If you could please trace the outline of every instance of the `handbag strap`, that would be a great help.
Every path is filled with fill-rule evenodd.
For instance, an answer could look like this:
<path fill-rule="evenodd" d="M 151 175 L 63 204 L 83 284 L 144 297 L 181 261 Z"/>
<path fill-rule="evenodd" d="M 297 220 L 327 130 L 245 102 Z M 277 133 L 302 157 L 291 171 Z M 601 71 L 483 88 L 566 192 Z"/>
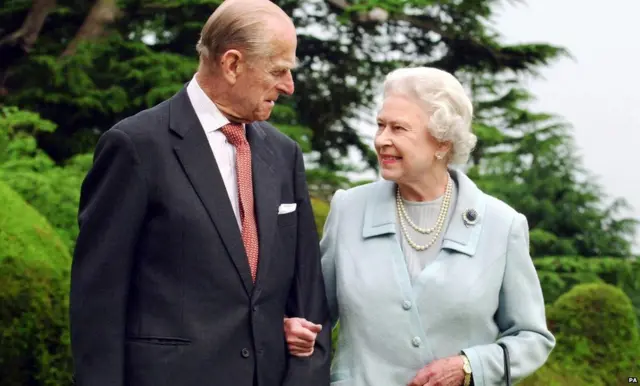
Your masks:
<path fill-rule="evenodd" d="M 509 352 L 507 347 L 503 342 L 499 342 L 498 345 L 502 347 L 504 356 L 504 362 L 505 376 L 506 386 L 511 386 L 512 384 L 510 370 L 510 361 Z"/>

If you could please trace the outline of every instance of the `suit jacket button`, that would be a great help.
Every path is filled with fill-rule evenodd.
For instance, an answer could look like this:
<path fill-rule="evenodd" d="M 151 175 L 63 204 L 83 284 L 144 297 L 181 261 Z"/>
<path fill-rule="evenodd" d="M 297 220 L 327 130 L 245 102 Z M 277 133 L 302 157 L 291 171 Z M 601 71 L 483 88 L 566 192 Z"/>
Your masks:
<path fill-rule="evenodd" d="M 421 339 L 418 337 L 414 337 L 412 340 L 412 345 L 415 347 L 420 347 L 421 343 Z"/>
<path fill-rule="evenodd" d="M 249 350 L 247 348 L 243 348 L 241 351 L 241 354 L 243 358 L 248 358 L 250 355 Z"/>
<path fill-rule="evenodd" d="M 406 310 L 410 310 L 412 306 L 412 303 L 410 301 L 406 300 L 405 300 L 402 305 L 403 309 Z"/>

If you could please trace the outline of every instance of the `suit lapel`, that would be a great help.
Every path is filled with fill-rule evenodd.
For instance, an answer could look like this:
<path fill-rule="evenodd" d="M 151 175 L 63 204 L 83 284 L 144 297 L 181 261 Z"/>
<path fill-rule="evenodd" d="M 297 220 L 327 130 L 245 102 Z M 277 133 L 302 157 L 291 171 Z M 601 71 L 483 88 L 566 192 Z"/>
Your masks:
<path fill-rule="evenodd" d="M 175 152 L 194 189 L 199 197 L 215 226 L 234 264 L 248 294 L 251 293 L 253 285 L 247 258 L 242 240 L 240 231 L 234 218 L 235 216 L 218 167 L 210 147 L 205 133 L 192 106 L 185 87 L 171 100 L 170 113 L 170 129 L 181 139 L 174 147 Z"/>
<path fill-rule="evenodd" d="M 267 274 L 269 261 L 272 257 L 270 252 L 277 225 L 277 211 L 279 203 L 279 185 L 274 167 L 274 154 L 266 138 L 266 134 L 259 124 L 254 123 L 246 126 L 248 140 L 250 145 L 252 156 L 252 171 L 254 195 L 254 201 L 259 240 L 259 258 L 257 282 Z"/>

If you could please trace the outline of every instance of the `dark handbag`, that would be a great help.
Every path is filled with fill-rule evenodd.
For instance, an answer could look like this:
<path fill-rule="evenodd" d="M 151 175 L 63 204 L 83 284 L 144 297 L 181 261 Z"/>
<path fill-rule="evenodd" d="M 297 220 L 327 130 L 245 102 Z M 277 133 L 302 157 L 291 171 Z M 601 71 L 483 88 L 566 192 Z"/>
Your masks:
<path fill-rule="evenodd" d="M 511 386 L 512 384 L 510 370 L 510 361 L 509 352 L 507 346 L 503 343 L 501 342 L 497 344 L 502 347 L 504 356 L 504 362 L 505 376 L 506 386 Z"/>

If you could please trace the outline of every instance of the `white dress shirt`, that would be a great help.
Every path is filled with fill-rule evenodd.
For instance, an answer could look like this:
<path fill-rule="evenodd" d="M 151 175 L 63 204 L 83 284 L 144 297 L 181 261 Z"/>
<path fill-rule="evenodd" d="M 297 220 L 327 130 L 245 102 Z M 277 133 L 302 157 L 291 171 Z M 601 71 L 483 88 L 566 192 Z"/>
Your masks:
<path fill-rule="evenodd" d="M 192 80 L 187 87 L 187 93 L 196 114 L 205 132 L 212 151 L 219 169 L 231 203 L 239 228 L 242 229 L 240 215 L 238 190 L 236 172 L 235 147 L 228 142 L 226 137 L 220 129 L 230 122 L 221 112 L 218 108 L 204 92 L 194 76 Z"/>

